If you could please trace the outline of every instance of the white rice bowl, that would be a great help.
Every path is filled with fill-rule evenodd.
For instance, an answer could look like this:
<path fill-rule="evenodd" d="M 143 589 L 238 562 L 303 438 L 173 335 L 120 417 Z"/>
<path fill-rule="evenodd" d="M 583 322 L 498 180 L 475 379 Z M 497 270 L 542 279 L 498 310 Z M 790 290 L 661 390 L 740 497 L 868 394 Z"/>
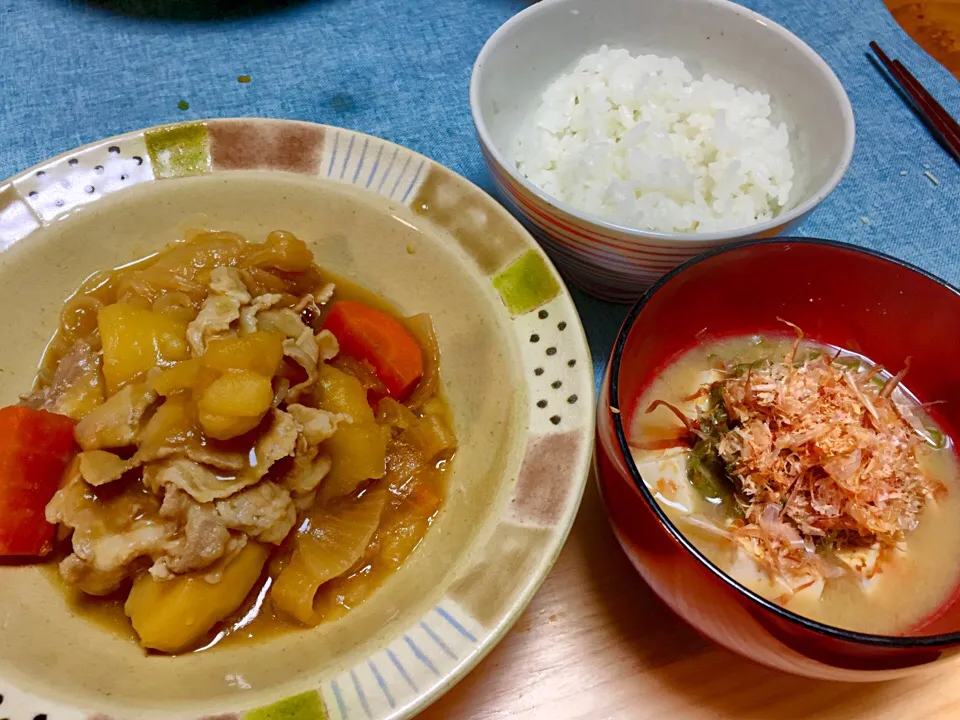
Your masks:
<path fill-rule="evenodd" d="M 770 96 L 707 75 L 696 81 L 678 57 L 633 56 L 627 50 L 604 47 L 581 58 L 575 69 L 551 82 L 515 137 L 514 160 L 519 171 L 541 190 L 577 209 L 626 227 L 661 232 L 708 232 L 738 229 L 774 218 L 789 202 L 794 173 L 786 125 L 772 123 Z"/>

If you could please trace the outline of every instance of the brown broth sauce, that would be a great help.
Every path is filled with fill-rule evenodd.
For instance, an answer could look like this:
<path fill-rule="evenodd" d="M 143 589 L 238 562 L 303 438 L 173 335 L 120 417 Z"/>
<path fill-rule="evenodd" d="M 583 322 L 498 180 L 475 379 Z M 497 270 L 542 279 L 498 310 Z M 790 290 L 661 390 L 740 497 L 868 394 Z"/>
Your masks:
<path fill-rule="evenodd" d="M 930 449 L 923 459 L 929 473 L 943 482 L 948 492 L 937 502 L 930 502 L 921 514 L 918 528 L 907 536 L 905 554 L 887 562 L 865 590 L 852 575 L 828 581 L 820 597 L 801 594 L 782 602 L 786 608 L 811 619 L 830 625 L 856 631 L 890 635 L 902 634 L 923 621 L 949 600 L 960 579 L 960 470 L 955 449 L 950 442 L 942 449 Z M 631 441 L 643 443 L 676 437 L 683 426 L 668 412 L 661 410 L 648 414 L 642 411 L 658 398 L 682 408 L 691 417 L 696 411 L 688 400 L 704 380 L 703 373 L 710 367 L 709 356 L 718 356 L 727 361 L 748 363 L 765 358 L 779 358 L 790 349 L 793 339 L 742 337 L 719 341 L 692 349 L 666 368 L 641 397 L 631 425 Z M 662 451 L 633 451 L 645 482 L 666 514 L 699 550 L 721 569 L 769 600 L 777 601 L 779 593 L 734 566 L 730 541 L 700 531 L 684 520 L 686 509 L 707 519 L 717 519 L 717 509 L 691 489 L 687 494 L 664 492 L 665 483 L 686 475 L 677 459 L 664 461 Z M 916 411 L 926 425 L 933 427 L 933 423 Z M 805 345 L 808 350 L 818 346 Z"/>
<path fill-rule="evenodd" d="M 452 461 L 451 457 L 424 468 L 411 477 L 388 477 L 374 483 L 387 483 L 393 491 L 407 484 L 416 489 L 406 499 L 391 491 L 378 530 L 364 556 L 348 573 L 323 585 L 315 597 L 315 608 L 325 621 L 335 620 L 365 600 L 395 572 L 420 543 L 437 516 L 445 498 L 448 472 Z M 261 577 L 239 609 L 215 627 L 192 653 L 240 643 L 262 642 L 272 637 L 308 628 L 274 608 L 268 591 L 292 550 L 291 535 L 284 544 L 274 550 Z M 90 335 L 96 327 L 96 303 L 109 304 L 117 301 L 116 282 L 124 273 L 148 266 L 156 259 L 155 255 L 111 271 L 95 273 L 65 302 L 61 325 L 48 345 L 39 365 L 35 389 L 48 385 L 60 360 L 76 340 Z M 104 598 L 88 595 L 62 581 L 57 565 L 70 552 L 69 541 L 62 541 L 42 569 L 63 594 L 72 612 L 110 632 L 137 642 L 137 637 L 123 609 L 130 583 Z M 404 320 L 382 297 L 356 284 L 319 268 L 316 273 L 319 286 L 329 282 L 335 284 L 335 293 L 312 324 L 320 328 L 330 306 L 341 299 L 363 303 Z M 456 427 L 442 389 L 438 389 L 435 398 L 442 403 L 442 412 L 451 428 Z M 388 468 L 392 456 L 400 450 L 395 441 L 388 447 Z"/>

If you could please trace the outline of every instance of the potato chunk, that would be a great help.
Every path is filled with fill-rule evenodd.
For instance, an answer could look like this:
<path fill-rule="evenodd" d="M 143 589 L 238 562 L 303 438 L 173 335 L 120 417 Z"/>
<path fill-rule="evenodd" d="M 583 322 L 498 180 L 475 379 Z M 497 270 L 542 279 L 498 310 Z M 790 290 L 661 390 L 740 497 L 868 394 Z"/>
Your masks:
<path fill-rule="evenodd" d="M 208 344 L 203 359 L 205 366 L 220 371 L 237 370 L 249 370 L 270 377 L 276 373 L 283 357 L 283 336 L 270 332 L 258 331 L 239 338 L 212 339 Z"/>
<path fill-rule="evenodd" d="M 205 433 L 212 438 L 224 440 L 249 432 L 258 425 L 267 411 L 271 408 L 274 396 L 270 378 L 255 372 L 240 370 L 229 370 L 207 387 L 200 399 L 198 406 L 200 423 Z"/>
<path fill-rule="evenodd" d="M 127 614 L 144 647 L 169 653 L 177 653 L 195 646 L 213 626 L 235 611 L 243 602 L 260 576 L 270 551 L 263 545 L 255 542 L 248 542 L 238 555 L 204 570 L 177 576 L 168 580 L 158 580 L 148 573 L 141 574 L 134 583 L 124 607 Z M 221 576 L 219 582 L 211 584 L 206 578 L 218 572 Z"/>
<path fill-rule="evenodd" d="M 373 411 L 367 401 L 366 391 L 356 378 L 329 365 L 321 365 L 316 393 L 318 404 L 322 409 L 347 416 L 351 422 L 340 424 L 334 435 L 320 446 L 331 458 L 331 469 L 322 487 L 322 496 L 327 499 L 345 496 L 351 493 L 364 481 L 383 477 L 386 471 L 386 452 L 390 434 L 389 427 L 378 425 L 375 421 Z"/>
<path fill-rule="evenodd" d="M 356 424 L 341 424 L 332 437 L 321 444 L 322 450 L 329 454 L 331 461 L 331 468 L 322 485 L 322 496 L 326 499 L 342 497 L 353 493 L 360 484 L 368 480 L 382 478 L 386 472 L 387 445 L 390 437 L 389 428 L 380 426 L 373 422 Z"/>
<path fill-rule="evenodd" d="M 150 382 L 153 389 L 157 394 L 165 397 L 182 390 L 189 390 L 197 388 L 204 382 L 206 373 L 210 373 L 215 378 L 217 374 L 206 368 L 201 358 L 194 358 L 179 363 L 161 371 L 151 378 Z"/>
<path fill-rule="evenodd" d="M 330 365 L 322 364 L 319 369 L 319 375 L 315 391 L 317 403 L 320 408 L 330 412 L 342 414 L 348 416 L 352 423 L 373 422 L 374 416 L 373 411 L 368 402 L 366 392 L 358 379 Z"/>
<path fill-rule="evenodd" d="M 186 341 L 186 325 L 170 316 L 127 304 L 119 303 L 102 308 L 98 315 L 98 326 L 103 348 L 103 373 L 106 381 L 108 393 L 112 394 L 129 382 L 135 380 L 157 365 L 166 365 L 189 357 L 189 351 Z"/>

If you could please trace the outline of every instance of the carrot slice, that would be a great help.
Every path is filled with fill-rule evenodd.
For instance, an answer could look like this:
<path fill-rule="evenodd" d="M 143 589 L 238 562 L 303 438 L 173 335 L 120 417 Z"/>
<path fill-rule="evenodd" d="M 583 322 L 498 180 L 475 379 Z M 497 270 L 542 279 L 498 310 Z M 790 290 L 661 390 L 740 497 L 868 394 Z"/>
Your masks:
<path fill-rule="evenodd" d="M 57 490 L 63 473 L 75 450 L 73 431 L 75 423 L 72 419 L 44 411 L 14 406 L 0 409 L 0 556 L 29 556 L 44 555 L 51 550 L 56 527 L 45 520 L 45 507 Z"/>
<path fill-rule="evenodd" d="M 348 356 L 368 361 L 371 365 L 393 399 L 403 399 L 423 375 L 424 369 L 422 350 L 413 335 L 396 319 L 385 313 L 363 304 L 350 301 L 342 301 L 333 305 L 323 326 L 337 338 L 342 353 Z"/>

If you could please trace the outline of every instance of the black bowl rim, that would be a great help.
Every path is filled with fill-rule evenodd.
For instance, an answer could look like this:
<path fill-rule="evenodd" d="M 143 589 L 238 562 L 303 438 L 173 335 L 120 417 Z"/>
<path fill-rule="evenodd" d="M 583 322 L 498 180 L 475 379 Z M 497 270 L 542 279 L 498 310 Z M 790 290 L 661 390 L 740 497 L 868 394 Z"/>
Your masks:
<path fill-rule="evenodd" d="M 715 576 L 756 605 L 782 619 L 812 632 L 839 640 L 873 646 L 904 649 L 937 648 L 960 644 L 960 631 L 938 635 L 918 636 L 893 636 L 864 633 L 842 629 L 809 619 L 786 609 L 750 590 L 725 573 L 700 552 L 669 519 L 644 484 L 630 452 L 620 413 L 611 413 L 618 444 L 635 485 L 660 522 L 677 542 Z M 655 293 L 674 278 L 695 265 L 719 255 L 759 245 L 818 245 L 858 253 L 889 262 L 920 275 L 940 285 L 960 298 L 960 290 L 948 282 L 908 262 L 890 255 L 849 243 L 832 240 L 802 237 L 780 237 L 769 239 L 744 241 L 723 246 L 699 255 L 684 263 L 663 276 L 634 304 L 622 323 L 615 342 L 610 363 L 610 401 L 620 408 L 618 376 L 627 339 L 637 318 Z"/>

